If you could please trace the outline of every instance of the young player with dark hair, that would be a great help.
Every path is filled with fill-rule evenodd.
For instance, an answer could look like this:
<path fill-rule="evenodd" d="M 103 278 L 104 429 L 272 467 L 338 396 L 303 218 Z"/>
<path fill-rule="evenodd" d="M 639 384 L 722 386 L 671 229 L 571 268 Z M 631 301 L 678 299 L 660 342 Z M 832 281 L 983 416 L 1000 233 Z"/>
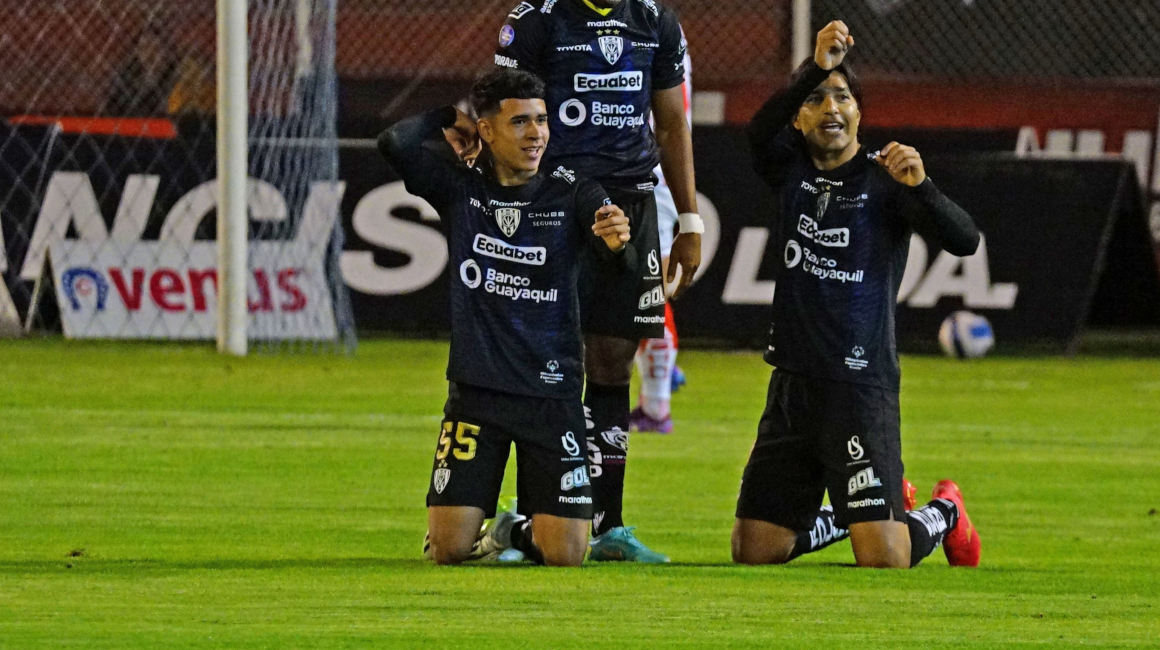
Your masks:
<path fill-rule="evenodd" d="M 584 402 L 592 423 L 588 438 L 594 501 L 592 560 L 663 562 L 669 558 L 645 547 L 623 523 L 622 507 L 630 411 L 629 386 L 635 353 L 641 339 L 664 337 L 665 310 L 653 169 L 660 162 L 680 216 L 680 232 L 672 246 L 668 282 L 672 282 L 678 267 L 683 271 L 675 296 L 690 284 L 700 261 L 700 235 L 704 226 L 697 212 L 691 138 L 684 114 L 682 59 L 686 48 L 675 13 L 655 0 L 530 0 L 518 3 L 501 29 L 495 60 L 498 66 L 532 71 L 545 79 L 553 140 L 546 157 L 550 165 L 564 164 L 601 183 L 630 219 L 639 261 L 636 278 L 614 278 L 585 269 L 585 305 L 597 306 L 584 314 L 586 389 Z M 656 120 L 655 135 L 648 123 L 650 112 Z"/>
<path fill-rule="evenodd" d="M 400 121 L 380 136 L 379 148 L 404 180 L 407 190 L 435 206 L 448 233 L 451 270 L 451 342 L 447 375 L 449 391 L 428 494 L 429 554 L 439 564 L 453 564 L 514 546 L 531 560 L 550 565 L 579 566 L 585 557 L 592 502 L 583 441 L 585 423 L 581 396 L 583 368 L 577 290 L 580 256 L 586 249 L 607 267 L 627 271 L 635 266 L 627 216 L 610 202 L 602 187 L 561 166 L 541 173 L 541 159 L 549 137 L 543 82 L 530 73 L 500 69 L 481 78 L 472 89 L 472 101 L 479 119 L 474 129 L 485 145 L 471 169 L 423 144 L 443 137 L 443 129 L 464 128 L 454 107 L 438 109 Z M 524 497 L 519 506 L 532 520 L 504 512 L 480 538 L 483 519 L 493 517 L 512 441 L 517 446 L 518 478 Z"/>
<path fill-rule="evenodd" d="M 899 370 L 894 334 L 895 304 L 913 230 L 957 256 L 973 255 L 981 237 L 970 215 L 944 196 L 926 175 L 921 157 L 913 148 L 893 142 L 878 152 L 869 152 L 858 140 L 861 105 L 860 87 L 844 59 L 854 40 L 845 24 L 835 20 L 818 33 L 814 58 L 801 64 L 787 90 L 772 97 L 754 118 L 748 130 L 757 171 L 779 194 L 781 221 L 777 230 L 785 261 L 778 275 L 767 361 L 774 366 L 765 410 L 743 478 L 732 539 L 733 559 L 746 564 L 782 563 L 826 545 L 823 536 L 809 534 L 826 515 L 817 511 L 827 490 L 833 507 L 832 525 L 848 530 L 858 566 L 911 568 L 942 544 L 952 566 L 978 566 L 981 546 L 955 482 L 940 481 L 930 502 L 908 513 L 904 507 L 903 470 L 900 445 Z"/>

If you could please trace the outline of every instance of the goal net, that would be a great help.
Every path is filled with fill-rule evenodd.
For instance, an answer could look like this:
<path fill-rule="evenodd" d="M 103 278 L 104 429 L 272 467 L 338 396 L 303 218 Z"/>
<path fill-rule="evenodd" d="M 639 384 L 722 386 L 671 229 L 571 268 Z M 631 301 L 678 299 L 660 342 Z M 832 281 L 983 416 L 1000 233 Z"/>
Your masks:
<path fill-rule="evenodd" d="M 0 257 L 0 335 L 24 331 L 61 331 L 67 338 L 215 339 L 217 326 L 216 17 L 214 0 L 18 0 L 5 6 L 0 24 L 0 117 L 0 226 L 4 255 Z M 338 180 L 335 72 L 335 0 L 249 0 L 249 84 L 247 337 L 264 347 L 354 345 L 354 323 L 337 262 L 343 241 L 338 215 L 344 187 Z"/>

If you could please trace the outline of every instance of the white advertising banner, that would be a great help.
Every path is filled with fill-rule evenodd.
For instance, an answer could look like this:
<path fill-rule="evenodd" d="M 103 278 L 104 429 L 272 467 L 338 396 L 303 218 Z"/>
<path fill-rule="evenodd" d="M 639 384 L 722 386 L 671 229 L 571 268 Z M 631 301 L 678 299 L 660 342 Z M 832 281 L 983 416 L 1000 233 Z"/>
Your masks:
<path fill-rule="evenodd" d="M 215 339 L 217 320 L 217 247 L 214 241 L 197 242 L 122 240 L 110 238 L 101 240 L 58 240 L 50 243 L 49 250 L 63 330 L 66 338 L 175 339 Z M 249 243 L 248 293 L 251 338 L 335 340 L 336 328 L 330 293 L 323 266 L 323 246 L 281 241 Z"/>

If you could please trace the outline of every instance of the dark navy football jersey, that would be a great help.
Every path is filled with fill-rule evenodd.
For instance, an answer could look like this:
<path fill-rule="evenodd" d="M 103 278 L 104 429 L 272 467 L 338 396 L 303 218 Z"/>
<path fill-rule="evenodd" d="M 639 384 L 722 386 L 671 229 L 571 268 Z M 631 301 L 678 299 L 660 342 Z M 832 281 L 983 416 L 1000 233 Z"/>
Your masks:
<path fill-rule="evenodd" d="M 767 361 L 780 369 L 816 377 L 866 384 L 897 390 L 900 377 L 895 338 L 896 300 L 907 260 L 911 233 L 916 231 L 956 255 L 973 254 L 981 237 L 970 215 L 943 195 L 929 178 L 913 189 L 896 181 L 873 160 L 875 153 L 863 147 L 852 160 L 833 170 L 818 171 L 806 149 L 803 137 L 788 124 L 808 94 L 830 74 L 819 67 L 785 92 L 771 98 L 753 119 L 749 131 L 756 170 L 779 194 L 780 217 L 775 229 L 779 260 Z"/>
<path fill-rule="evenodd" d="M 652 182 L 652 171 L 660 161 L 657 146 L 649 122 L 652 92 L 680 86 L 684 79 L 685 44 L 676 14 L 653 0 L 623 0 L 603 16 L 580 0 L 539 0 L 520 3 L 511 13 L 501 29 L 495 60 L 497 65 L 529 70 L 546 80 L 551 135 L 544 163 L 551 168 L 561 165 L 611 187 L 633 188 Z"/>
<path fill-rule="evenodd" d="M 565 167 L 544 171 L 522 186 L 504 187 L 495 180 L 485 155 L 474 169 L 459 165 L 422 144 L 427 138 L 442 138 L 441 129 L 455 122 L 455 108 L 448 107 L 401 121 L 379 137 L 380 149 L 403 178 L 407 191 L 427 200 L 437 210 L 448 237 L 451 284 L 451 341 L 447 378 L 452 381 L 510 393 L 551 398 L 579 398 L 583 374 L 577 286 L 579 258 L 585 246 L 609 264 L 626 265 L 633 254 L 629 244 L 617 255 L 590 231 L 597 210 L 608 203 L 607 193 L 595 182 L 580 178 Z"/>

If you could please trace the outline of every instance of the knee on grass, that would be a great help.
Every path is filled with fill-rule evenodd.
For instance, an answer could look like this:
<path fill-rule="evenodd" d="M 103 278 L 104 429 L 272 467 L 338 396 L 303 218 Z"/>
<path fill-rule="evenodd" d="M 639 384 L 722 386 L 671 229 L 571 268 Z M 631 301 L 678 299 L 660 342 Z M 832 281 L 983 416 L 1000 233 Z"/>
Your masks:
<path fill-rule="evenodd" d="M 578 567 L 582 565 L 588 548 L 586 535 L 579 536 L 565 536 L 542 544 L 537 542 L 538 547 L 543 557 L 543 561 L 546 566 L 563 567 Z"/>
<path fill-rule="evenodd" d="M 784 564 L 791 559 L 795 540 L 792 534 L 786 535 L 769 525 L 753 524 L 753 522 L 738 522 L 731 538 L 732 561 L 740 564 L 753 565 Z"/>
<path fill-rule="evenodd" d="M 445 542 L 441 543 L 433 539 L 430 542 L 430 554 L 435 563 L 439 565 L 455 565 L 460 564 L 468 560 L 472 551 L 472 544 L 465 545 L 452 542 Z"/>

